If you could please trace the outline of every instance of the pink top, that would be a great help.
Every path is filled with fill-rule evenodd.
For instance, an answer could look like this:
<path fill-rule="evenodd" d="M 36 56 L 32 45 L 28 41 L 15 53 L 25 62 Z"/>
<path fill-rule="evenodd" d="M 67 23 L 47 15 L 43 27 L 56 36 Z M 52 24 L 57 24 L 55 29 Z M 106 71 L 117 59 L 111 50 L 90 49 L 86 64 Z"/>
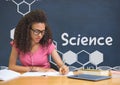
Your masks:
<path fill-rule="evenodd" d="M 40 46 L 39 47 L 37 51 L 31 54 L 30 52 L 23 54 L 16 48 L 19 54 L 19 58 L 22 65 L 27 66 L 38 66 L 46 68 L 50 68 L 50 64 L 48 58 L 49 56 L 55 48 L 55 46 L 53 43 L 51 44 L 47 47 L 44 47 L 44 48 Z M 13 42 L 12 40 L 11 45 L 15 47 L 15 44 Z"/>

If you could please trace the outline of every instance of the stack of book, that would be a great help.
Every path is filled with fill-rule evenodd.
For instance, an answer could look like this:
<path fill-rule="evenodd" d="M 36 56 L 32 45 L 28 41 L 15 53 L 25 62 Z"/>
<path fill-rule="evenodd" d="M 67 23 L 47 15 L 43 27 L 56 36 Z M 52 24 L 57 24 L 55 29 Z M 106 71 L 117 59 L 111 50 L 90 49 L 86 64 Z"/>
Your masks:
<path fill-rule="evenodd" d="M 111 74 L 112 78 L 120 78 L 120 70 L 117 71 L 111 70 Z"/>
<path fill-rule="evenodd" d="M 107 76 L 111 76 L 111 74 L 110 70 L 102 70 L 90 69 L 80 69 L 76 71 L 75 70 L 75 74 L 85 74 L 96 75 Z"/>

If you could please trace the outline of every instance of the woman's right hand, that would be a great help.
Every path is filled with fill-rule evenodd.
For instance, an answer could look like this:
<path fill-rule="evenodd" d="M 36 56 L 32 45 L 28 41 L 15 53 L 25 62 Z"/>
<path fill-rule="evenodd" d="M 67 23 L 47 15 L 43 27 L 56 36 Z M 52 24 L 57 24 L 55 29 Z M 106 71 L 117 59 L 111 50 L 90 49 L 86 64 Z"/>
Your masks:
<path fill-rule="evenodd" d="M 64 75 L 68 73 L 69 71 L 69 67 L 65 65 L 64 65 L 60 67 L 59 70 L 60 74 Z"/>

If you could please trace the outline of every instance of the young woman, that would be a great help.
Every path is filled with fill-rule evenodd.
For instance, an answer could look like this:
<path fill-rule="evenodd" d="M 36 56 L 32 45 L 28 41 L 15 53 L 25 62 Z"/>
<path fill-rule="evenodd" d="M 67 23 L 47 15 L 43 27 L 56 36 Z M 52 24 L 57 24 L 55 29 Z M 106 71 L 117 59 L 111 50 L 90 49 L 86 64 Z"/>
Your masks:
<path fill-rule="evenodd" d="M 9 61 L 9 69 L 16 71 L 41 71 L 45 72 L 52 71 L 56 71 L 50 67 L 50 63 L 49 62 L 48 57 L 50 54 L 58 66 L 59 70 L 61 74 L 65 74 L 68 73 L 69 69 L 62 61 L 60 57 L 55 48 L 55 45 L 53 43 L 52 34 L 49 27 L 47 23 L 47 18 L 45 14 L 42 10 L 34 10 L 29 13 L 21 18 L 21 19 L 17 25 L 15 31 L 14 39 L 11 43 L 12 47 L 11 53 Z M 16 62 L 18 58 L 19 58 L 22 65 L 17 65 Z"/>

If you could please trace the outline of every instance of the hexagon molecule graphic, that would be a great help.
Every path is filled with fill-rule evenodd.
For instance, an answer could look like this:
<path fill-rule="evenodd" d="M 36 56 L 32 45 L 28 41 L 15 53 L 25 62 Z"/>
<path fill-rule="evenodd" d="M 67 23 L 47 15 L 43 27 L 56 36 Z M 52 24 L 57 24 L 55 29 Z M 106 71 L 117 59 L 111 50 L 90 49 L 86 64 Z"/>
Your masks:
<path fill-rule="evenodd" d="M 36 1 L 38 0 L 26 0 L 28 1 L 24 0 L 20 0 L 22 1 L 17 0 L 13 0 L 11 1 L 17 5 L 17 12 L 24 16 L 25 15 L 31 11 L 31 5 Z"/>
<path fill-rule="evenodd" d="M 10 30 L 10 38 L 13 39 L 14 39 L 14 34 L 15 28 L 14 28 Z"/>
<path fill-rule="evenodd" d="M 92 54 L 91 52 L 89 59 L 90 57 L 90 62 L 95 65 L 97 65 L 101 63 L 102 61 L 103 63 L 103 53 L 100 52 L 96 50 L 96 52 L 95 50 Z"/>
<path fill-rule="evenodd" d="M 63 54 L 63 59 L 65 62 L 66 63 L 70 65 L 76 62 L 77 62 L 77 54 L 75 54 L 75 53 L 71 51 L 67 51 L 67 52 Z"/>
<path fill-rule="evenodd" d="M 23 15 L 25 15 L 30 12 L 30 8 L 29 10 L 30 6 L 29 3 L 28 3 L 24 1 L 25 2 L 20 3 L 18 6 L 18 12 Z"/>

